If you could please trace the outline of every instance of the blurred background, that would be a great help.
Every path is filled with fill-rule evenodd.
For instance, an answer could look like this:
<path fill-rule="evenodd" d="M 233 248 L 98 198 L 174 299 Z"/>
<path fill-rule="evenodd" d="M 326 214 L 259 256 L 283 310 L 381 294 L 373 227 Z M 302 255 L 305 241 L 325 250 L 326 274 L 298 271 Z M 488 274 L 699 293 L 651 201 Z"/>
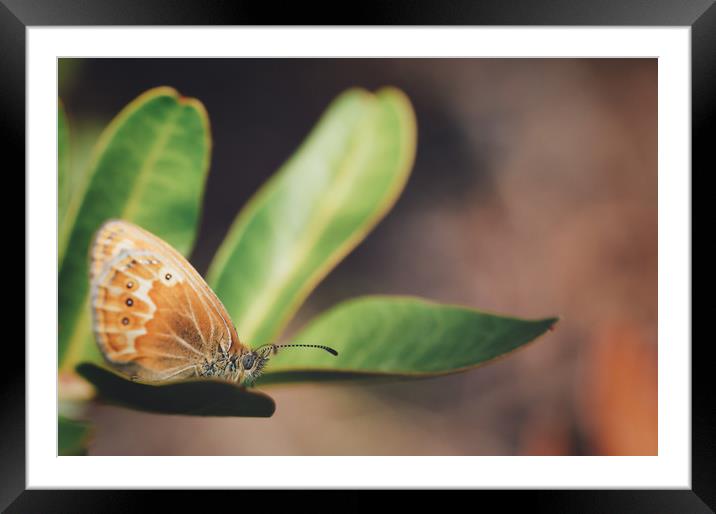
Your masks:
<path fill-rule="evenodd" d="M 387 218 L 321 283 L 300 310 L 284 339 L 316 314 L 345 299 L 364 294 L 407 294 L 523 317 L 561 316 L 556 329 L 509 357 L 462 374 L 412 381 L 267 385 L 278 406 L 272 419 L 229 419 L 155 415 L 95 404 L 88 413 L 97 430 L 89 455 L 655 455 L 657 451 L 657 60 L 649 59 L 61 59 L 58 89 L 70 119 L 75 154 L 85 155 L 102 127 L 131 100 L 149 88 L 166 84 L 202 101 L 208 110 L 213 138 L 213 152 L 198 240 L 190 261 L 203 274 L 241 206 L 300 144 L 331 100 L 346 88 L 394 85 L 404 90 L 413 102 L 418 122 L 418 148 L 414 171 L 402 196 Z"/>

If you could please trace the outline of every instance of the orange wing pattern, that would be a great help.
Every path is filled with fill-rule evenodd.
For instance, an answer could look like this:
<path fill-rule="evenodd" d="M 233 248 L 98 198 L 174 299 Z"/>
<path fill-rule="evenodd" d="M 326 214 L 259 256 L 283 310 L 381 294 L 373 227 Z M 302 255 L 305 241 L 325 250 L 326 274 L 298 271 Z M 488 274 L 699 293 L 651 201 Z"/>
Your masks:
<path fill-rule="evenodd" d="M 113 220 L 104 224 L 97 233 L 90 254 L 90 273 L 94 329 L 96 340 L 106 359 L 115 365 L 131 365 L 135 374 L 140 378 L 151 380 L 163 380 L 198 374 L 200 366 L 207 361 L 215 360 L 218 353 L 242 353 L 247 350 L 241 343 L 225 308 L 194 268 L 175 250 L 155 236 L 128 222 Z"/>

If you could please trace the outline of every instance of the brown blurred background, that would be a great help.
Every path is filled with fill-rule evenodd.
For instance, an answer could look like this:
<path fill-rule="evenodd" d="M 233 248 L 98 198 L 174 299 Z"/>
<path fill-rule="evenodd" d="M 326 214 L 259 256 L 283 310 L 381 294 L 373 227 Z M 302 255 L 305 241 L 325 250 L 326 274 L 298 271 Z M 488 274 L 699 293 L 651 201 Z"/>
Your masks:
<path fill-rule="evenodd" d="M 87 414 L 98 427 L 90 455 L 652 455 L 657 453 L 657 65 L 656 59 L 95 59 L 60 61 L 59 88 L 74 130 L 73 143 L 82 153 L 105 123 L 138 94 L 154 86 L 169 85 L 205 103 L 211 120 L 214 148 L 199 237 L 191 260 L 203 274 L 238 210 L 299 144 L 331 100 L 346 87 L 394 85 L 403 89 L 413 101 L 419 125 L 418 151 L 413 175 L 396 207 L 377 228 L 310 296 L 286 335 L 323 310 L 344 299 L 364 294 L 410 294 L 523 317 L 561 316 L 555 331 L 507 358 L 463 374 L 415 381 L 299 384 L 266 387 L 278 404 L 271 419 L 225 419 L 154 415 L 94 404 Z"/>

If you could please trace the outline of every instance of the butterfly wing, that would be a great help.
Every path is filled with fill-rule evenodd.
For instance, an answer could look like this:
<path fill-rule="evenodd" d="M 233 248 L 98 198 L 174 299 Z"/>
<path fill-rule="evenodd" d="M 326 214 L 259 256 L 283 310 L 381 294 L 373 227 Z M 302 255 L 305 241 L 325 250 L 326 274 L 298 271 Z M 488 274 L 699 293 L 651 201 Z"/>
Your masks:
<path fill-rule="evenodd" d="M 91 299 L 95 337 L 104 356 L 110 363 L 121 366 L 128 365 L 138 377 L 152 380 L 163 380 L 197 374 L 202 365 L 215 359 L 218 353 L 245 351 L 223 305 L 194 268 L 175 250 L 156 236 L 128 222 L 114 220 L 106 223 L 100 228 L 91 247 L 90 260 Z"/>

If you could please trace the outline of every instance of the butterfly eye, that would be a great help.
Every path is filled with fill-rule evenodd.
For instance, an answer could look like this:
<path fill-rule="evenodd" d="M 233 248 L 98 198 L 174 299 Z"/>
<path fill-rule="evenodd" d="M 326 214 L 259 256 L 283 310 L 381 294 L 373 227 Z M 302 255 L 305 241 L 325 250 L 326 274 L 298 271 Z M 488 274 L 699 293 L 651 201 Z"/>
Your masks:
<path fill-rule="evenodd" d="M 255 357 L 253 354 L 246 354 L 242 359 L 242 367 L 245 369 L 250 369 L 252 368 L 254 363 Z"/>

